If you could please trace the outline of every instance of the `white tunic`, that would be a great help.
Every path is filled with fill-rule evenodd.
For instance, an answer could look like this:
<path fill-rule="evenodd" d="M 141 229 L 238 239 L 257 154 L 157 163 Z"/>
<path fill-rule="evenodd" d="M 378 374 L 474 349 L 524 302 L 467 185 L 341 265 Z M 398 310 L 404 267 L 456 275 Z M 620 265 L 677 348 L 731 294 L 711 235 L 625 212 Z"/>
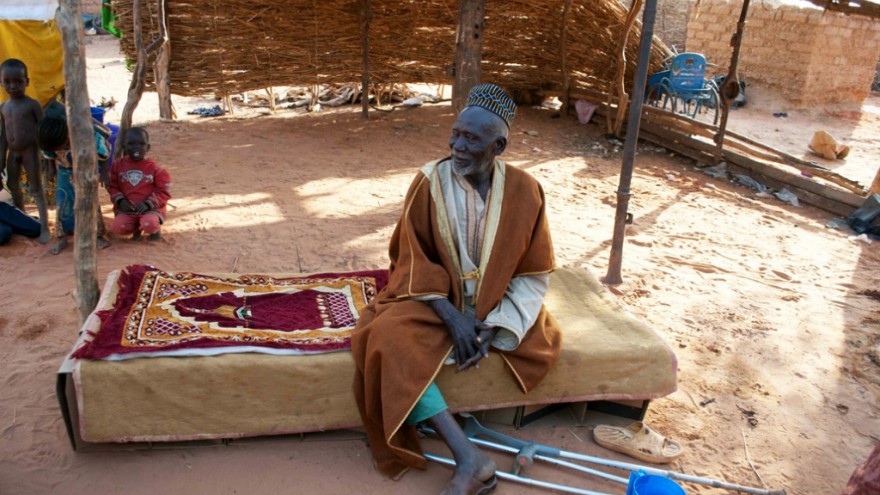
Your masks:
<path fill-rule="evenodd" d="M 436 165 L 450 226 L 449 232 L 457 249 L 462 274 L 478 273 L 483 245 L 487 232 L 495 232 L 497 225 L 491 225 L 499 217 L 487 215 L 490 201 L 500 206 L 500 198 L 490 198 L 494 191 L 491 187 L 485 201 L 476 189 L 463 177 L 453 172 L 451 161 L 447 160 Z M 510 282 L 501 301 L 487 316 L 484 322 L 499 329 L 491 345 L 501 350 L 515 350 L 528 330 L 534 325 L 549 287 L 549 274 L 515 276 Z M 472 301 L 478 287 L 478 278 L 465 278 L 464 283 L 465 312 L 473 317 L 475 311 Z M 440 296 L 429 296 L 419 299 L 426 300 L 436 299 Z"/>

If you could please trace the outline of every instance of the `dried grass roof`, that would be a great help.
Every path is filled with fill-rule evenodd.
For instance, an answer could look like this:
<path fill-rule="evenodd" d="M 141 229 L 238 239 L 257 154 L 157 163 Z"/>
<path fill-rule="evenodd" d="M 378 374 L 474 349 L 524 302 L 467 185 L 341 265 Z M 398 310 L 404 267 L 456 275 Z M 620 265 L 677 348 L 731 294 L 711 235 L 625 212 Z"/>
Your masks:
<path fill-rule="evenodd" d="M 362 0 L 166 0 L 171 48 L 170 76 L 172 93 L 186 95 L 213 94 L 226 95 L 273 86 L 360 82 L 362 70 Z M 603 95 L 608 92 L 615 74 L 618 40 L 628 9 L 617 0 L 571 0 L 567 18 L 564 14 L 566 1 L 486 0 L 482 71 L 482 79 L 503 85 L 511 91 L 548 90 L 555 93 L 563 89 L 563 53 L 573 93 Z M 369 0 L 372 12 L 369 34 L 369 73 L 373 83 L 429 82 L 450 82 L 455 50 L 455 37 L 459 0 Z M 136 58 L 131 30 L 132 0 L 114 0 L 113 7 L 120 18 L 117 24 L 124 32 L 123 49 L 132 59 Z M 640 33 L 638 23 L 627 42 L 627 81 L 634 75 Z M 146 0 L 142 8 L 144 29 L 157 32 L 155 0 Z M 671 53 L 657 38 L 652 49 L 652 72 Z M 563 28 L 567 37 L 563 46 Z"/>

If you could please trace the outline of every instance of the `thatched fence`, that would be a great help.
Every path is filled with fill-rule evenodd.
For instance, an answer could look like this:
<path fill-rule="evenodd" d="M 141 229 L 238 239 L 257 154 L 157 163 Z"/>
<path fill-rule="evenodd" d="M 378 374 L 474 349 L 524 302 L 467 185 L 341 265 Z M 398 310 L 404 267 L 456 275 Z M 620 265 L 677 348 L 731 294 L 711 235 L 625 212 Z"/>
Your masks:
<path fill-rule="evenodd" d="M 367 4 L 370 12 L 368 74 L 374 84 L 413 82 L 451 83 L 459 0 L 166 0 L 168 29 L 172 47 L 169 71 L 172 93 L 184 95 L 227 95 L 276 86 L 360 82 L 363 71 L 361 30 Z M 539 2 L 520 0 L 487 0 L 482 60 L 483 80 L 495 82 L 514 92 L 549 91 L 556 94 L 567 88 L 571 93 L 595 95 L 595 100 L 603 102 L 613 83 L 616 67 L 616 46 L 628 9 L 616 0 L 551 0 Z M 120 19 L 117 25 L 124 31 L 123 48 L 130 59 L 136 58 L 131 36 L 133 0 L 115 0 L 112 4 Z M 626 45 L 626 80 L 632 80 L 636 65 L 639 35 L 638 24 Z M 156 0 L 144 1 L 142 24 L 154 34 L 158 32 Z M 670 51 L 655 38 L 650 71 L 657 70 Z"/>

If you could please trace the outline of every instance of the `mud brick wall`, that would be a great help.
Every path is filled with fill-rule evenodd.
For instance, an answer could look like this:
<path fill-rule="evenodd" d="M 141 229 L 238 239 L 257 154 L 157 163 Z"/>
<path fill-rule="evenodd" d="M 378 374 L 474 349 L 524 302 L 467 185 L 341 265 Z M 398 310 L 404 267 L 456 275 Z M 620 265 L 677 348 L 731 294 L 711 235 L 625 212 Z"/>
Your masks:
<path fill-rule="evenodd" d="M 868 96 L 880 56 L 880 22 L 857 16 L 847 16 L 807 6 L 775 5 L 771 2 L 762 2 L 752 6 L 749 11 L 738 65 L 740 77 L 749 82 L 768 89 L 799 108 L 818 104 L 861 103 Z M 741 0 L 715 0 L 702 3 L 699 9 L 692 9 L 688 27 L 687 50 L 704 53 L 709 62 L 719 65 L 715 72 L 725 73 L 732 53 L 730 41 L 735 30 L 742 4 Z"/>
<path fill-rule="evenodd" d="M 671 48 L 674 46 L 679 53 L 685 51 L 689 18 L 692 7 L 696 0 L 657 0 L 656 14 L 653 34 Z M 633 0 L 624 0 L 623 4 L 630 10 L 632 6 Z M 638 15 L 639 22 L 643 19 L 644 4 Z"/>

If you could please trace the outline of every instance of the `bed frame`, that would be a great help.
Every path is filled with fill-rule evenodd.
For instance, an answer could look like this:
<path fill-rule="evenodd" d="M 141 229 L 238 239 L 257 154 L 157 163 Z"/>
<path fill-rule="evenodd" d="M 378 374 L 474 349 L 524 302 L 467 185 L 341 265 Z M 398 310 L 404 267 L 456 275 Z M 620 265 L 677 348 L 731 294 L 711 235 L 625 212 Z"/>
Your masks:
<path fill-rule="evenodd" d="M 348 351 L 311 355 L 281 356 L 246 353 L 196 357 L 158 357 L 113 361 L 64 359 L 57 376 L 57 396 L 73 449 L 80 451 L 111 447 L 133 448 L 154 446 L 156 442 L 225 442 L 238 438 L 335 430 L 362 426 L 351 391 L 354 363 Z M 650 328 L 624 310 L 593 275 L 583 269 L 561 269 L 553 273 L 545 304 L 563 328 L 563 349 L 558 363 L 536 389 L 523 395 L 500 359 L 487 359 L 478 371 L 491 386 L 481 389 L 465 374 L 455 374 L 451 366 L 443 369 L 436 380 L 453 412 L 491 411 L 519 427 L 568 404 L 578 403 L 578 415 L 592 409 L 641 420 L 650 400 L 668 395 L 676 389 L 676 357 L 668 345 Z M 108 309 L 115 299 L 117 270 L 109 274 L 97 309 Z M 85 323 L 71 354 L 99 327 L 99 320 L 94 312 Z"/>

